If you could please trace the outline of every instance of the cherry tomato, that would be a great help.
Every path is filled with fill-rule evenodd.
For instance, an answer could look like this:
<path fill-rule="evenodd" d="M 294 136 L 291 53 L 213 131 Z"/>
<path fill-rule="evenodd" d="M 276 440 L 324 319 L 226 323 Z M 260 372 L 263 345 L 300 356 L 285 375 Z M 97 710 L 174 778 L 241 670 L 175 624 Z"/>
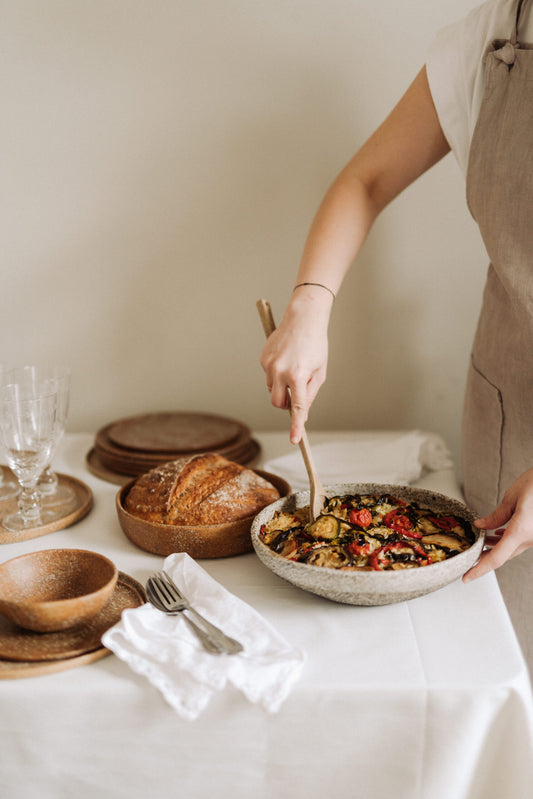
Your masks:
<path fill-rule="evenodd" d="M 366 508 L 358 510 L 354 509 L 350 512 L 349 517 L 350 522 L 364 528 L 368 527 L 372 522 L 372 517 L 371 512 Z"/>

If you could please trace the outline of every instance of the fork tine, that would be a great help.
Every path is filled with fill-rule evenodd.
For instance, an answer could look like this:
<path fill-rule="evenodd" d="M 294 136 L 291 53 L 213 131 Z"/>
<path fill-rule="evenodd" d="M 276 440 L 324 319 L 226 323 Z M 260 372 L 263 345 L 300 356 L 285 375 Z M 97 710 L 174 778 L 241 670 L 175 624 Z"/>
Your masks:
<path fill-rule="evenodd" d="M 155 593 L 152 582 L 150 578 L 145 585 L 147 597 L 151 603 L 161 608 L 162 604 Z"/>
<path fill-rule="evenodd" d="M 171 580 L 164 570 L 163 572 L 158 572 L 157 576 L 168 593 L 170 597 L 174 600 L 181 600 L 182 598 L 175 584 Z"/>

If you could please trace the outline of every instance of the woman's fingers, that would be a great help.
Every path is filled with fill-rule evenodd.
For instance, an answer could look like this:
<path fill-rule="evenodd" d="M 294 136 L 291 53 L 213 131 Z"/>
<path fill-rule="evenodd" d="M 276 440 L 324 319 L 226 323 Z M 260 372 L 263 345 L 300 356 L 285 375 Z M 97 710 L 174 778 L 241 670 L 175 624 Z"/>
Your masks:
<path fill-rule="evenodd" d="M 503 535 L 492 549 L 485 550 L 478 561 L 463 577 L 463 582 L 468 582 L 472 580 L 477 579 L 496 569 L 508 560 L 518 554 L 522 551 L 516 541 L 510 536 Z"/>
<path fill-rule="evenodd" d="M 301 438 L 310 407 L 325 378 L 328 354 L 327 331 L 327 322 L 329 315 L 329 307 L 321 309 L 316 302 L 300 301 L 289 306 L 279 326 L 270 335 L 260 356 L 260 362 L 266 374 L 266 384 L 271 396 L 272 406 L 283 409 L 291 408 L 291 424 L 290 441 L 297 444 Z"/>
<path fill-rule="evenodd" d="M 478 519 L 474 522 L 475 526 L 484 529 L 493 530 L 500 527 L 508 522 L 512 516 L 514 509 L 514 504 L 511 504 L 505 496 L 504 498 L 494 511 L 482 518 Z"/>
<path fill-rule="evenodd" d="M 296 444 L 301 440 L 311 401 L 310 401 L 306 390 L 297 386 L 290 391 L 290 400 L 291 418 L 290 439 L 291 443 Z"/>
<path fill-rule="evenodd" d="M 478 578 L 499 567 L 508 560 L 520 554 L 533 545 L 533 468 L 521 475 L 505 493 L 503 499 L 496 509 L 483 518 L 476 521 L 476 526 L 490 530 L 487 542 L 492 548 L 483 552 L 477 564 L 462 577 L 465 582 Z M 508 522 L 506 529 L 501 530 L 501 525 Z"/>
<path fill-rule="evenodd" d="M 270 391 L 272 404 L 278 408 L 291 410 L 290 442 L 297 444 L 301 439 L 310 408 L 325 378 L 325 368 L 314 370 L 309 378 L 307 370 L 295 370 L 290 374 L 271 368 L 267 370 L 267 387 Z"/>

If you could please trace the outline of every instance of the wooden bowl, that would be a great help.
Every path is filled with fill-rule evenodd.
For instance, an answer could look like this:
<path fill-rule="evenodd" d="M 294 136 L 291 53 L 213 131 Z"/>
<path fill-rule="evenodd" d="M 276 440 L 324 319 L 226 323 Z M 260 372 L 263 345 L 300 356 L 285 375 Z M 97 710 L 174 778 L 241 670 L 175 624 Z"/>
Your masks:
<path fill-rule="evenodd" d="M 340 603 L 368 606 L 389 604 L 411 599 L 435 591 L 461 577 L 478 559 L 484 544 L 484 531 L 474 528 L 475 540 L 468 549 L 446 560 L 418 568 L 393 571 L 345 571 L 293 561 L 276 553 L 263 543 L 260 533 L 262 525 L 268 523 L 278 509 L 290 513 L 309 504 L 309 491 L 296 493 L 273 503 L 255 517 L 251 530 L 252 544 L 260 560 L 278 576 L 304 590 Z M 476 516 L 463 503 L 438 493 L 416 487 L 382 484 L 359 483 L 325 486 L 326 497 L 359 494 L 391 494 L 407 502 L 414 501 L 433 511 L 454 514 L 472 524 Z"/>
<path fill-rule="evenodd" d="M 0 612 L 22 628 L 38 632 L 53 632 L 66 629 L 88 621 L 102 609 L 114 590 L 118 576 L 118 569 L 107 557 L 91 551 L 74 549 L 52 549 L 26 554 L 0 564 Z"/>
<path fill-rule="evenodd" d="M 240 520 L 216 525 L 203 526 L 169 525 L 153 522 L 138 518 L 127 511 L 124 505 L 125 499 L 135 480 L 132 480 L 120 489 L 116 496 L 116 505 L 119 521 L 123 531 L 129 540 L 145 551 L 164 556 L 178 552 L 186 552 L 194 559 L 221 558 L 245 553 L 252 550 L 250 531 L 254 515 Z M 253 471 L 276 487 L 283 498 L 292 492 L 290 486 L 282 477 L 259 470 Z"/>

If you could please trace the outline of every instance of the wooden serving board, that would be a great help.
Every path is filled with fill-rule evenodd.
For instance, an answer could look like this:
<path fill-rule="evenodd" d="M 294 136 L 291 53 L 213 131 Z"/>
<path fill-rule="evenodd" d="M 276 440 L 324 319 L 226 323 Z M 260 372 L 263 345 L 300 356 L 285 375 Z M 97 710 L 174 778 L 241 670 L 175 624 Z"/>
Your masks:
<path fill-rule="evenodd" d="M 59 485 L 71 488 L 74 492 L 74 501 L 67 503 L 62 507 L 58 506 L 62 514 L 59 518 L 48 523 L 19 531 L 13 532 L 6 529 L 1 523 L 1 518 L 17 510 L 17 498 L 3 500 L 0 504 L 0 544 L 13 543 L 40 537 L 65 528 L 75 523 L 88 514 L 92 507 L 93 501 L 93 495 L 91 489 L 83 482 L 74 477 L 56 472 L 59 481 Z"/>

